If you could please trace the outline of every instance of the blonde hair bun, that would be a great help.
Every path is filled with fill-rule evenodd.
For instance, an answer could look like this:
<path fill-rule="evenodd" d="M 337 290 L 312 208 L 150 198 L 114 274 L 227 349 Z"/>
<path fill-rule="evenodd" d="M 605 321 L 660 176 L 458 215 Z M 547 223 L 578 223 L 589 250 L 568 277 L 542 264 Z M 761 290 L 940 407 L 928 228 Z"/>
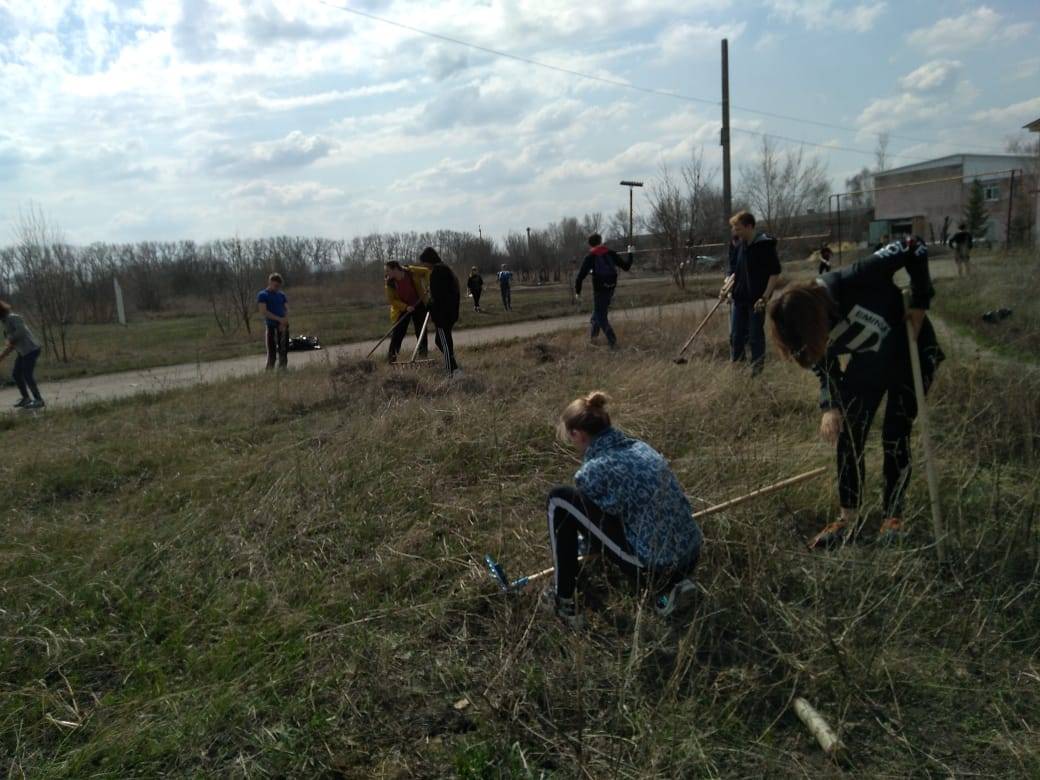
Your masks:
<path fill-rule="evenodd" d="M 605 408 L 610 399 L 607 394 L 601 391 L 594 391 L 586 396 L 585 401 L 588 408 L 597 410 Z"/>

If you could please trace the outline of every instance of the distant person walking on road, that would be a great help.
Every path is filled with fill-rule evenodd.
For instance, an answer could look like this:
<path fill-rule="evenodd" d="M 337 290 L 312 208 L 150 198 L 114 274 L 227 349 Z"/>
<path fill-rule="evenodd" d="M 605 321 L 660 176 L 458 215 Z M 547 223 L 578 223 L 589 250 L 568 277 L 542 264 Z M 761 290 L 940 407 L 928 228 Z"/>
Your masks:
<path fill-rule="evenodd" d="M 730 335 L 732 362 L 744 361 L 746 348 L 750 345 L 752 376 L 759 374 L 764 366 L 765 342 L 765 309 L 779 280 L 781 267 L 777 253 L 777 239 L 757 230 L 755 217 L 747 211 L 740 211 L 730 219 L 732 236 L 739 241 L 730 256 L 730 272 L 724 283 L 721 294 L 725 294 L 726 286 L 732 282 L 731 296 L 732 300 Z"/>
<path fill-rule="evenodd" d="M 478 270 L 477 267 L 473 267 L 467 281 L 467 286 L 470 294 L 473 300 L 474 312 L 481 312 L 480 301 L 484 284 L 483 279 Z"/>
<path fill-rule="evenodd" d="M 593 295 L 594 304 L 591 322 L 590 340 L 595 343 L 601 330 L 605 334 L 609 347 L 613 349 L 617 348 L 617 340 L 615 332 L 609 322 L 609 307 L 617 286 L 618 276 L 617 267 L 629 272 L 633 262 L 631 247 L 626 261 L 602 243 L 602 238 L 598 233 L 594 233 L 587 238 L 590 250 L 578 272 L 575 282 L 575 295 L 580 297 L 584 278 L 592 273 Z"/>
<path fill-rule="evenodd" d="M 420 255 L 420 262 L 430 270 L 429 284 L 430 298 L 429 309 L 432 321 L 436 329 L 435 343 L 443 355 L 448 376 L 456 376 L 460 371 L 455 355 L 452 331 L 454 324 L 458 321 L 461 295 L 459 282 L 451 268 L 443 263 L 436 250 L 427 246 Z"/>
<path fill-rule="evenodd" d="M 818 274 L 823 275 L 831 270 L 831 265 L 832 251 L 829 246 L 825 246 L 820 249 L 819 256 Z"/>
<path fill-rule="evenodd" d="M 389 362 L 395 363 L 411 320 L 417 340 L 421 337 L 421 342 L 418 346 L 418 355 L 425 356 L 428 352 L 427 335 L 421 332 L 428 310 L 430 269 L 420 266 L 403 266 L 397 261 L 388 261 L 385 266 L 385 295 L 390 307 L 390 318 L 396 325 L 392 333 L 388 356 Z"/>
<path fill-rule="evenodd" d="M 971 233 L 967 229 L 967 223 L 959 223 L 958 230 L 949 240 L 949 245 L 954 249 L 954 257 L 958 273 L 958 277 L 970 274 L 970 255 L 973 248 L 973 238 Z"/>
<path fill-rule="evenodd" d="M 0 363 L 12 352 L 17 352 L 12 375 L 21 395 L 21 399 L 15 404 L 15 408 L 36 409 L 46 407 L 34 378 L 35 366 L 41 352 L 41 347 L 21 316 L 13 313 L 9 304 L 0 300 L 0 320 L 3 324 L 3 331 L 6 344 L 0 356 Z"/>
<path fill-rule="evenodd" d="M 503 305 L 506 311 L 512 311 L 511 300 L 511 282 L 513 274 L 508 270 L 506 265 L 503 264 L 500 271 L 497 276 L 499 281 L 501 294 Z"/>
<path fill-rule="evenodd" d="M 259 292 L 256 298 L 260 315 L 265 321 L 265 340 L 267 352 L 267 370 L 275 369 L 276 361 L 279 369 L 286 369 L 289 339 L 288 303 L 286 294 L 282 292 L 283 278 L 277 273 L 272 273 L 269 277 L 267 287 Z"/>

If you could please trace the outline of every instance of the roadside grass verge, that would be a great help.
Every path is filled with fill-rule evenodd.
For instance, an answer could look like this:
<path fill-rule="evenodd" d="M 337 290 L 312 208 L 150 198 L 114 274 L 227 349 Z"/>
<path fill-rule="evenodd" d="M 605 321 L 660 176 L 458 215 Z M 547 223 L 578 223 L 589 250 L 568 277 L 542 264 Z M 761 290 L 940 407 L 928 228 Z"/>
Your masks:
<path fill-rule="evenodd" d="M 233 331 L 222 334 L 208 311 L 185 311 L 178 315 L 133 319 L 127 327 L 116 325 L 75 325 L 71 330 L 71 360 L 65 364 L 48 357 L 39 362 L 38 379 L 48 381 L 179 364 L 209 361 L 263 353 L 263 323 L 254 317 L 251 334 L 240 323 Z M 379 338 L 390 325 L 381 287 L 371 286 L 371 295 L 363 300 L 356 290 L 345 294 L 339 299 L 320 288 L 287 289 L 290 299 L 291 333 L 318 336 L 325 346 Z M 463 298 L 458 329 L 569 315 L 591 307 L 591 294 L 585 295 L 582 309 L 573 304 L 565 285 L 555 284 L 538 287 L 517 286 L 513 294 L 514 310 L 509 313 L 503 311 L 497 284 L 487 282 L 482 300 L 484 314 L 473 313 L 471 299 Z M 668 279 L 623 278 L 613 305 L 618 308 L 635 308 L 648 305 L 674 303 L 710 295 L 719 286 L 717 275 L 690 278 L 686 290 L 680 290 Z"/>
<path fill-rule="evenodd" d="M 509 599 L 496 592 L 479 559 L 490 550 L 516 575 L 549 565 L 543 498 L 551 485 L 569 481 L 577 462 L 552 437 L 555 415 L 571 397 L 598 387 L 611 393 L 616 422 L 666 453 L 698 507 L 833 460 L 817 436 L 813 377 L 773 361 L 757 383 L 726 362 L 723 317 L 714 322 L 686 367 L 669 360 L 695 322 L 651 317 L 621 326 L 622 352 L 589 349 L 579 333 L 493 346 L 460 354 L 467 376 L 450 387 L 434 371 L 399 373 L 358 361 L 311 367 L 265 381 L 249 379 L 10 421 L 5 427 L 3 538 L 0 542 L 0 754 L 10 777 L 52 778 L 177 776 L 424 777 L 1034 776 L 1040 772 L 1040 674 L 1037 605 L 1040 379 L 996 365 L 947 361 L 935 389 L 932 406 L 953 563 L 943 572 L 935 563 L 921 468 L 908 498 L 909 541 L 892 549 L 871 543 L 881 518 L 879 433 L 870 437 L 867 522 L 861 541 L 831 555 L 809 555 L 803 542 L 836 511 L 833 480 L 825 479 L 706 520 L 698 604 L 673 621 L 662 622 L 606 568 L 588 567 L 589 630 L 571 633 L 537 609 L 535 592 Z M 789 707 L 794 695 L 805 696 L 842 732 L 850 762 L 838 768 L 823 758 Z"/>

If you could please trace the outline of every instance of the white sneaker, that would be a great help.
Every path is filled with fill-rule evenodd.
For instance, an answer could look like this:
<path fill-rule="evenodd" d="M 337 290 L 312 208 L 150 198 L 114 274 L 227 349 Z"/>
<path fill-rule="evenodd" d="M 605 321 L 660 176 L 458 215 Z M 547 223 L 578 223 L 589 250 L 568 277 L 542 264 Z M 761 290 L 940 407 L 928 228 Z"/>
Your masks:
<path fill-rule="evenodd" d="M 451 374 L 451 378 L 453 380 L 462 378 L 464 376 L 463 372 L 461 368 L 456 368 Z"/>

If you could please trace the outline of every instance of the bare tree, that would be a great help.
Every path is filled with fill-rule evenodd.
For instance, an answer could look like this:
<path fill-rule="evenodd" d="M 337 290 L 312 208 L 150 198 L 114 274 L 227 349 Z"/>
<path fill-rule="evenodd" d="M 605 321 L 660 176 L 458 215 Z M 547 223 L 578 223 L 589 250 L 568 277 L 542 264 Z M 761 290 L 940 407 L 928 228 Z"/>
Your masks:
<path fill-rule="evenodd" d="M 875 172 L 881 172 L 887 170 L 888 149 L 890 141 L 890 137 L 888 132 L 883 132 L 878 134 L 878 138 L 875 150 Z"/>
<path fill-rule="evenodd" d="M 740 167 L 742 195 L 749 207 L 766 229 L 781 237 L 793 235 L 794 217 L 825 207 L 829 183 L 824 163 L 817 157 L 806 157 L 802 148 L 779 152 L 769 137 L 763 137 L 759 158 Z"/>
<path fill-rule="evenodd" d="M 48 222 L 40 208 L 30 205 L 29 210 L 21 214 L 16 230 L 15 261 L 20 283 L 24 288 L 26 298 L 39 323 L 42 338 L 49 353 L 62 362 L 69 361 L 69 333 L 74 321 L 77 299 L 74 273 L 76 258 L 74 252 L 65 243 L 60 230 Z"/>
<path fill-rule="evenodd" d="M 646 226 L 654 236 L 655 242 L 659 248 L 659 259 L 663 266 L 669 270 L 676 285 L 685 288 L 686 259 L 687 251 L 685 247 L 689 230 L 689 213 L 688 200 L 684 195 L 677 181 L 667 166 L 662 164 L 658 176 L 649 188 L 650 214 L 645 220 Z"/>

